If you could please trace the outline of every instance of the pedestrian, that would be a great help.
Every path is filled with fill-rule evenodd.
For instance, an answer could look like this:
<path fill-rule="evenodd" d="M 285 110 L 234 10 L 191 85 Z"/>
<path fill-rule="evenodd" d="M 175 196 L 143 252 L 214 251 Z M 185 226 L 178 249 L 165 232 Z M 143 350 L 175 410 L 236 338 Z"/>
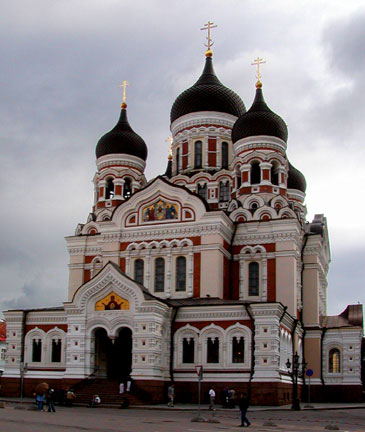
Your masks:
<path fill-rule="evenodd" d="M 48 391 L 47 396 L 48 408 L 48 412 L 56 412 L 55 408 L 54 401 L 55 392 L 53 388 L 50 388 Z"/>
<path fill-rule="evenodd" d="M 127 380 L 126 387 L 126 391 L 128 392 L 132 391 L 131 390 L 132 379 L 130 375 L 128 375 Z"/>
<path fill-rule="evenodd" d="M 213 388 L 212 387 L 209 391 L 210 404 L 209 409 L 210 410 L 215 410 L 214 406 L 216 394 Z"/>
<path fill-rule="evenodd" d="M 241 423 L 240 427 L 244 427 L 245 425 L 246 422 L 247 424 L 247 428 L 251 424 L 247 418 L 246 414 L 249 406 L 249 401 L 248 397 L 246 393 L 241 394 L 238 403 L 241 414 Z"/>
<path fill-rule="evenodd" d="M 73 404 L 73 402 L 76 397 L 76 396 L 72 389 L 69 389 L 66 394 L 66 405 L 71 407 Z"/>
<path fill-rule="evenodd" d="M 229 391 L 228 403 L 228 407 L 231 408 L 235 408 L 235 391 L 232 387 Z"/>
<path fill-rule="evenodd" d="M 36 398 L 37 405 L 38 411 L 44 411 L 43 408 L 45 400 L 45 394 L 43 393 L 37 393 Z"/>
<path fill-rule="evenodd" d="M 173 383 L 169 386 L 168 391 L 168 400 L 169 398 L 168 405 L 170 407 L 174 407 L 174 402 L 175 392 L 174 385 Z"/>
<path fill-rule="evenodd" d="M 123 380 L 120 384 L 119 389 L 119 393 L 122 394 L 124 393 L 124 386 L 125 388 Z"/>
<path fill-rule="evenodd" d="M 91 408 L 95 408 L 99 406 L 101 402 L 101 400 L 99 396 L 97 395 L 93 395 L 93 397 L 89 405 Z"/>

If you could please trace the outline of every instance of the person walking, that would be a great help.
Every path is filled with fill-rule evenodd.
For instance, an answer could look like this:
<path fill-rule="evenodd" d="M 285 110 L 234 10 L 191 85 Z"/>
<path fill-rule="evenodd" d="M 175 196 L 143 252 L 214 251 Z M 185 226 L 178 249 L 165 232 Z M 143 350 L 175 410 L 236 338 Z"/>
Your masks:
<path fill-rule="evenodd" d="M 43 408 L 45 400 L 45 394 L 43 393 L 38 393 L 36 396 L 37 407 L 38 411 L 44 411 Z"/>
<path fill-rule="evenodd" d="M 48 412 L 56 412 L 54 402 L 54 398 L 55 392 L 53 388 L 50 388 L 48 391 L 47 396 L 48 408 Z"/>
<path fill-rule="evenodd" d="M 213 388 L 212 387 L 209 391 L 210 404 L 209 409 L 210 410 L 215 410 L 214 406 L 216 395 L 216 394 Z"/>
<path fill-rule="evenodd" d="M 132 379 L 130 375 L 128 375 L 127 380 L 126 387 L 126 391 L 129 392 L 131 391 Z"/>
<path fill-rule="evenodd" d="M 240 397 L 238 403 L 241 414 L 241 423 L 240 427 L 244 427 L 245 425 L 246 422 L 247 424 L 247 428 L 251 424 L 247 418 L 246 414 L 249 406 L 249 401 L 248 397 L 246 393 L 244 393 L 240 395 Z"/>
<path fill-rule="evenodd" d="M 168 405 L 170 407 L 174 407 L 174 402 L 175 392 L 174 385 L 173 383 L 169 386 L 168 391 L 168 400 L 169 398 Z"/>

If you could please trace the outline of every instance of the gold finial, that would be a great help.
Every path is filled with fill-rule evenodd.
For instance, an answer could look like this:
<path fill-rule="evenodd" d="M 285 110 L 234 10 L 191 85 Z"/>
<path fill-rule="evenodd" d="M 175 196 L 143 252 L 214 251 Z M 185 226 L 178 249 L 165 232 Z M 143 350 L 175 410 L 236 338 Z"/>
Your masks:
<path fill-rule="evenodd" d="M 215 23 L 208 21 L 209 22 L 203 25 L 206 26 L 200 29 L 203 30 L 207 30 L 208 32 L 207 38 L 206 38 L 208 42 L 207 44 L 203 44 L 207 47 L 207 50 L 205 54 L 207 57 L 211 57 L 213 55 L 213 51 L 211 49 L 214 43 L 211 38 L 210 35 L 210 30 L 213 28 L 219 27 L 216 25 L 212 25 Z"/>
<path fill-rule="evenodd" d="M 267 63 L 261 58 L 257 57 L 251 65 L 257 66 L 257 71 L 256 78 L 257 76 L 256 88 L 261 88 L 262 86 L 262 82 L 260 81 L 262 77 L 261 73 L 260 72 L 260 65 Z"/>
<path fill-rule="evenodd" d="M 126 101 L 126 88 L 129 84 L 130 83 L 125 80 L 124 80 L 121 85 L 118 86 L 123 88 L 123 97 L 121 106 L 124 110 L 127 106 Z"/>
<path fill-rule="evenodd" d="M 173 138 L 171 134 L 165 141 L 165 142 L 169 142 L 169 152 L 168 159 L 171 160 L 172 158 L 172 148 Z"/>

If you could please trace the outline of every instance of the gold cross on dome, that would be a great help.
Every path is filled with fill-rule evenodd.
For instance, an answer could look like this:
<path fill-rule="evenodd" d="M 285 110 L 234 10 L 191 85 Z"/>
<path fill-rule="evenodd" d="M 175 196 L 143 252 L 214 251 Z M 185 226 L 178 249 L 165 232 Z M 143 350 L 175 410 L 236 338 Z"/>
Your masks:
<path fill-rule="evenodd" d="M 260 65 L 267 63 L 261 58 L 257 57 L 251 65 L 257 66 L 257 72 L 256 76 L 259 83 L 262 77 L 262 76 L 260 72 Z"/>
<path fill-rule="evenodd" d="M 209 22 L 203 25 L 206 26 L 200 29 L 203 30 L 207 30 L 208 32 L 207 38 L 206 38 L 208 42 L 207 44 L 203 44 L 207 47 L 208 51 L 210 51 L 212 46 L 214 43 L 211 38 L 210 35 L 210 30 L 213 28 L 219 27 L 216 25 L 212 25 L 215 23 L 208 21 Z"/>
<path fill-rule="evenodd" d="M 126 87 L 131 84 L 125 80 L 124 80 L 121 85 L 118 86 L 123 88 L 123 97 L 122 102 L 125 103 L 126 99 Z"/>

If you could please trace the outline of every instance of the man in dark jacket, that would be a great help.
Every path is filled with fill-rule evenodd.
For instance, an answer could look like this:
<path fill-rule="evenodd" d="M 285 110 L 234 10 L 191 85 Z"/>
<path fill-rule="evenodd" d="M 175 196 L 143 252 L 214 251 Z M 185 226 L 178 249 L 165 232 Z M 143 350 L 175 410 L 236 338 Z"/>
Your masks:
<path fill-rule="evenodd" d="M 246 393 L 241 394 L 238 403 L 241 414 L 241 425 L 239 426 L 244 427 L 245 425 L 246 422 L 247 424 L 247 428 L 251 424 L 247 418 L 246 415 L 247 410 L 249 406 L 249 401 L 248 397 Z"/>

